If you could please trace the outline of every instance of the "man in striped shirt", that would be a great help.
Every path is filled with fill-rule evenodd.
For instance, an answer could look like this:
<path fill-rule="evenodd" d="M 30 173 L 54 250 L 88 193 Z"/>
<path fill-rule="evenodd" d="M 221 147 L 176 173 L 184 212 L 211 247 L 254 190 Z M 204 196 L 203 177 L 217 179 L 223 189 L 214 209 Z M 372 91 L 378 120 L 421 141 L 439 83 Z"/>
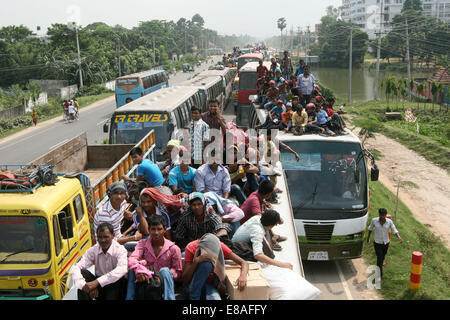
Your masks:
<path fill-rule="evenodd" d="M 191 116 L 192 120 L 190 126 L 191 152 L 192 163 L 192 167 L 196 169 L 204 163 L 203 158 L 203 152 L 208 144 L 210 139 L 210 128 L 208 124 L 202 120 L 202 116 L 199 108 L 194 105 L 191 109 Z"/>
<path fill-rule="evenodd" d="M 108 188 L 107 193 L 109 200 L 98 209 L 94 217 L 94 222 L 93 222 L 95 234 L 97 234 L 97 229 L 100 224 L 105 223 L 109 223 L 113 226 L 114 234 L 114 238 L 119 241 L 120 244 L 135 240 L 134 237 L 122 237 L 121 230 L 121 223 L 123 219 L 131 220 L 133 215 L 132 213 L 126 210 L 127 206 L 127 190 L 126 186 L 123 182 L 119 181 L 114 183 Z"/>

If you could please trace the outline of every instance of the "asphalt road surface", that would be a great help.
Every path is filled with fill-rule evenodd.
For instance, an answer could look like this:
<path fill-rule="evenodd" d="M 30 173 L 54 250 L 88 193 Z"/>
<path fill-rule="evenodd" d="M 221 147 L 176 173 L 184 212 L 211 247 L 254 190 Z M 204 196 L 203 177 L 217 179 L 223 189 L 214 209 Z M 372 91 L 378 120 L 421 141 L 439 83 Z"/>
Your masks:
<path fill-rule="evenodd" d="M 97 103 L 95 108 L 80 109 L 80 120 L 69 123 L 65 123 L 61 116 L 57 118 L 41 124 L 36 128 L 31 128 L 7 138 L 0 140 L 0 163 L 5 164 L 26 164 L 36 159 L 82 133 L 87 132 L 88 144 L 102 144 L 105 139 L 108 139 L 108 134 L 103 133 L 103 124 L 110 119 L 111 115 L 116 109 L 114 96 L 103 103 Z M 168 84 L 172 86 L 189 79 L 195 74 L 208 69 L 211 64 L 210 61 L 196 68 L 194 72 L 187 73 L 179 72 L 171 77 Z"/>

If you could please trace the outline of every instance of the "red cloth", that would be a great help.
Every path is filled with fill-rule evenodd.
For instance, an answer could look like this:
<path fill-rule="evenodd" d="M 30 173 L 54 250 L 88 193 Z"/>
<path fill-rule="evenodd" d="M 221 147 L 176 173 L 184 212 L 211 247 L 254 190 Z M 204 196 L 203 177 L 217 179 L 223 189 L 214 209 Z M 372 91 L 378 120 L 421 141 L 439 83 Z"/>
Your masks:
<path fill-rule="evenodd" d="M 145 188 L 141 193 L 141 195 L 145 194 L 149 196 L 154 200 L 163 204 L 166 206 L 172 206 L 183 207 L 186 205 L 183 203 L 179 201 L 183 198 L 182 195 L 171 195 L 173 196 L 166 195 L 159 191 L 158 189 L 154 188 Z"/>
<path fill-rule="evenodd" d="M 335 113 L 333 109 L 331 108 L 327 108 L 326 113 L 327 111 L 328 116 L 330 116 L 330 117 Z"/>

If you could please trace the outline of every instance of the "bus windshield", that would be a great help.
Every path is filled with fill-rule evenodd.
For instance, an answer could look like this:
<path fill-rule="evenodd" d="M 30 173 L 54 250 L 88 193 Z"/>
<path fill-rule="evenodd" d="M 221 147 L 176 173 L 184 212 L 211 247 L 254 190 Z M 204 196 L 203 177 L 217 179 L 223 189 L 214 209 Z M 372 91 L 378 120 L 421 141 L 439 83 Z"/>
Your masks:
<path fill-rule="evenodd" d="M 318 210 L 351 211 L 360 211 L 367 208 L 367 176 L 366 167 L 360 144 L 356 143 L 309 141 L 295 141 L 284 143 L 299 154 L 301 159 L 298 163 L 293 154 L 281 151 L 281 162 L 285 171 L 291 200 L 292 208 L 297 219 L 312 219 L 311 211 Z M 322 214 L 313 217 L 317 219 L 336 219 L 343 216 L 339 214 L 333 216 Z"/>
<path fill-rule="evenodd" d="M 43 217 L 25 216 L 2 216 L 0 219 L 0 264 L 29 264 L 44 263 L 50 260 L 50 249 L 49 232 L 47 220 Z"/>
<path fill-rule="evenodd" d="M 170 135 L 169 130 L 169 116 L 165 113 L 155 113 L 143 113 L 117 114 L 113 117 L 112 128 L 111 144 L 136 144 L 141 140 L 153 129 L 155 130 L 156 146 L 158 148 L 164 148 L 169 140 Z"/>
<path fill-rule="evenodd" d="M 239 89 L 242 90 L 256 90 L 256 85 L 258 78 L 258 76 L 256 72 L 243 72 L 240 74 L 239 81 Z"/>
<path fill-rule="evenodd" d="M 246 64 L 250 62 L 258 62 L 259 60 L 259 59 L 255 57 L 253 58 L 239 58 L 238 61 L 238 67 L 239 69 L 245 65 Z"/>

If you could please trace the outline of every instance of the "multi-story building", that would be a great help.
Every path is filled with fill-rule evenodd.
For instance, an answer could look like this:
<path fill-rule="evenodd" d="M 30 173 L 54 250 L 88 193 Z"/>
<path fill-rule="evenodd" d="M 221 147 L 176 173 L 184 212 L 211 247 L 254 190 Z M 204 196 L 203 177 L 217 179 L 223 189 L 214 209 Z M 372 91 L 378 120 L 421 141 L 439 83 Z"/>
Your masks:
<path fill-rule="evenodd" d="M 343 20 L 352 22 L 358 25 L 361 29 L 369 34 L 369 39 L 375 39 L 380 28 L 380 23 L 383 32 L 388 32 L 391 28 L 389 25 L 395 15 L 400 14 L 405 0 L 342 0 L 341 16 Z M 425 16 L 432 16 L 437 18 L 442 21 L 449 23 L 450 21 L 450 0 L 422 0 L 422 4 Z"/>

